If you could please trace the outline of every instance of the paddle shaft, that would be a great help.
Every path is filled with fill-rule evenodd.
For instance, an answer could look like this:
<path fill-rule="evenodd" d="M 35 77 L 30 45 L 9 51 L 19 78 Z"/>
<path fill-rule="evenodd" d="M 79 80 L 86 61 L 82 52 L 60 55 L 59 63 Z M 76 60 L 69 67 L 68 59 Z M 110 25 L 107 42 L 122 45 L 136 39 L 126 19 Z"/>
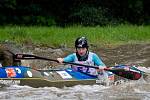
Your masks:
<path fill-rule="evenodd" d="M 58 60 L 51 59 L 43 57 L 33 55 L 25 54 L 16 54 L 15 57 L 15 59 L 20 60 L 18 59 L 25 60 L 38 59 L 50 61 L 53 61 L 59 63 Z M 69 64 L 74 65 L 88 67 L 98 69 L 100 69 L 98 67 L 94 66 L 81 64 L 72 62 L 64 62 L 66 61 L 62 62 L 65 64 Z"/>

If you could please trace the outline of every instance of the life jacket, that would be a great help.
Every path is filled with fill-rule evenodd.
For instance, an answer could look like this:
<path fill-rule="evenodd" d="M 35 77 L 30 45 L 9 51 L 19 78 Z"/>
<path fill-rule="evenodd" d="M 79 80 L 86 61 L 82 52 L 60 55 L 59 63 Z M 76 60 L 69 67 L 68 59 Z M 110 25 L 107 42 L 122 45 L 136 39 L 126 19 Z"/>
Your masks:
<path fill-rule="evenodd" d="M 80 66 L 72 65 L 72 69 L 75 71 L 78 71 L 89 75 L 96 76 L 97 74 L 97 72 L 95 68 L 90 68 L 85 66 L 84 68 L 84 66 Z M 92 61 L 93 57 L 92 59 L 94 53 L 90 52 L 89 53 L 87 59 L 88 60 L 83 61 L 79 61 L 76 53 L 72 54 L 75 56 L 74 62 L 77 63 L 81 64 L 94 66 L 94 62 Z"/>

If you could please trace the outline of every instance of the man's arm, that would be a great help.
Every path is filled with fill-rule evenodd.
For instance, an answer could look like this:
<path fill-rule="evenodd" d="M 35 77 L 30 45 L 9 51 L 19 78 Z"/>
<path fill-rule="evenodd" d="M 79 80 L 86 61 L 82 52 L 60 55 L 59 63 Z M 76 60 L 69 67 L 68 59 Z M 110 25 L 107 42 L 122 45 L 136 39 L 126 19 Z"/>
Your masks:
<path fill-rule="evenodd" d="M 73 62 L 75 58 L 74 54 L 71 54 L 69 55 L 64 58 L 57 58 L 58 62 L 63 63 L 63 61 L 68 62 Z"/>
<path fill-rule="evenodd" d="M 101 66 L 105 67 L 106 66 L 103 62 L 100 57 L 99 58 L 97 54 L 94 54 L 93 57 L 94 64 L 97 66 Z"/>

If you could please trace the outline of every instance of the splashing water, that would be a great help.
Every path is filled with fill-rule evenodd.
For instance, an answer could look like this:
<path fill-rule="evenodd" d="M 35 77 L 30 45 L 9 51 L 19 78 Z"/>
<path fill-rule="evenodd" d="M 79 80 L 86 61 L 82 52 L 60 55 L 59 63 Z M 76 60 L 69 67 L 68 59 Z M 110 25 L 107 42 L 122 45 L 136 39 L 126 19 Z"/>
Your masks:
<path fill-rule="evenodd" d="M 8 87 L 4 87 L 0 89 L 0 99 L 3 100 L 43 100 L 149 100 L 150 98 L 150 83 L 146 83 L 148 82 L 141 80 L 137 80 L 139 81 L 130 81 L 126 83 L 114 86 L 110 86 L 94 85 L 77 85 L 73 87 L 67 87 L 61 88 L 51 87 L 37 88 L 33 88 L 28 86 L 24 86 L 12 85 Z"/>

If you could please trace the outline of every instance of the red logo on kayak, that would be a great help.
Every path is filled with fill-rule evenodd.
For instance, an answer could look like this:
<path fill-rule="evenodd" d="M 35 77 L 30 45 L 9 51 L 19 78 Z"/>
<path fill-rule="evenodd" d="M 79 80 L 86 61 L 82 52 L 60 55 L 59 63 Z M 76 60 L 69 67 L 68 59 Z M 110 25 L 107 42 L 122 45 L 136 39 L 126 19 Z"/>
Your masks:
<path fill-rule="evenodd" d="M 16 77 L 16 73 L 14 69 L 15 68 L 7 68 L 5 69 L 6 71 L 7 77 Z"/>

